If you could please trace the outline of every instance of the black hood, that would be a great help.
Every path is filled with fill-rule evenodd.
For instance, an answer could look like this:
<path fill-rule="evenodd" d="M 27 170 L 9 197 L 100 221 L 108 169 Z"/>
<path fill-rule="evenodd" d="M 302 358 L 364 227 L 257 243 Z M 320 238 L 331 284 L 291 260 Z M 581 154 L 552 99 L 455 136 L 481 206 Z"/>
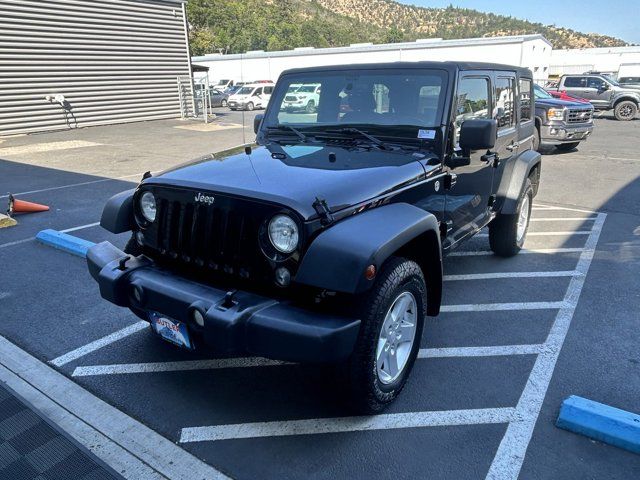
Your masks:
<path fill-rule="evenodd" d="M 329 209 L 334 212 L 385 194 L 419 179 L 425 175 L 423 164 L 409 151 L 384 151 L 376 149 L 330 147 L 318 144 L 282 146 L 278 144 L 270 144 L 266 146 L 253 146 L 251 154 L 247 154 L 243 147 L 204 157 L 180 166 L 144 181 L 145 184 L 158 184 L 189 188 L 204 192 L 217 192 L 276 203 L 294 209 L 307 221 L 317 215 L 313 205 L 317 197 L 326 201 Z"/>
<path fill-rule="evenodd" d="M 536 98 L 535 103 L 536 107 L 553 108 L 582 108 L 587 109 L 592 107 L 591 103 L 569 101 L 556 98 L 546 99 L 540 99 Z"/>

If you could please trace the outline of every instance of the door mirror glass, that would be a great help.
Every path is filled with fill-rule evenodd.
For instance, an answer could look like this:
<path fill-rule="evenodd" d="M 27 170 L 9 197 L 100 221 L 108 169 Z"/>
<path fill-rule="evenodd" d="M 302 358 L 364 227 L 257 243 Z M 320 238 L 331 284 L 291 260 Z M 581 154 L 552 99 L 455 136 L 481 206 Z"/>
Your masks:
<path fill-rule="evenodd" d="M 497 134 L 497 124 L 496 120 L 490 119 L 470 119 L 464 121 L 460 129 L 460 136 L 459 143 L 461 148 L 465 152 L 476 150 L 484 150 L 492 149 L 495 145 Z"/>

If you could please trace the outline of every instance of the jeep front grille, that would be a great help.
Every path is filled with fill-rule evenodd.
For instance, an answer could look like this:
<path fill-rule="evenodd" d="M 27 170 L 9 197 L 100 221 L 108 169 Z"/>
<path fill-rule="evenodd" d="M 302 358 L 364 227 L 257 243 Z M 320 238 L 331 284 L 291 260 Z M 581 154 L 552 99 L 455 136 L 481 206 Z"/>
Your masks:
<path fill-rule="evenodd" d="M 151 188 L 156 198 L 157 210 L 156 221 L 145 229 L 145 245 L 167 260 L 193 268 L 215 271 L 243 278 L 255 277 L 259 273 L 268 273 L 268 262 L 260 250 L 259 235 L 262 223 L 277 211 L 277 207 L 266 204 L 258 203 L 220 194 L 211 194 L 215 199 L 212 205 L 194 202 L 196 192 L 189 190 L 181 190 L 155 187 Z"/>
<path fill-rule="evenodd" d="M 591 121 L 592 117 L 592 109 L 569 109 L 567 119 L 567 123 L 586 123 Z"/>
<path fill-rule="evenodd" d="M 287 95 L 284 100 L 289 102 L 293 102 L 297 101 L 297 96 Z"/>

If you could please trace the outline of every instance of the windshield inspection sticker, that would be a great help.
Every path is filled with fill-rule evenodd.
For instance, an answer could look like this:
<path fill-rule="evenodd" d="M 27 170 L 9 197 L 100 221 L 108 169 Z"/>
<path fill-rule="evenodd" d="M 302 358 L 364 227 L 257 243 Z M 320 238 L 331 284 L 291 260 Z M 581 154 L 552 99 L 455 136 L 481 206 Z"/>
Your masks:
<path fill-rule="evenodd" d="M 418 137 L 416 138 L 423 139 L 427 139 L 431 140 L 435 139 L 435 130 L 429 130 L 419 129 L 418 132 Z"/>

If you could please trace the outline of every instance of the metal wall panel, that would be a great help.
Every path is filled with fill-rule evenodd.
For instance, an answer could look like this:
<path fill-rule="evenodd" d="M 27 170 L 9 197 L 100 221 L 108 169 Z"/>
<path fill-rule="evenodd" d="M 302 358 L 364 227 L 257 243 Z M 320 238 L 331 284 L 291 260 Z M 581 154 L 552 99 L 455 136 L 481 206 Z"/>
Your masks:
<path fill-rule="evenodd" d="M 0 0 L 0 135 L 80 127 L 131 121 L 180 117 L 180 110 L 177 77 L 190 74 L 190 61 L 187 41 L 184 2 L 177 0 Z M 45 98 L 63 94 L 66 105 Z"/>

